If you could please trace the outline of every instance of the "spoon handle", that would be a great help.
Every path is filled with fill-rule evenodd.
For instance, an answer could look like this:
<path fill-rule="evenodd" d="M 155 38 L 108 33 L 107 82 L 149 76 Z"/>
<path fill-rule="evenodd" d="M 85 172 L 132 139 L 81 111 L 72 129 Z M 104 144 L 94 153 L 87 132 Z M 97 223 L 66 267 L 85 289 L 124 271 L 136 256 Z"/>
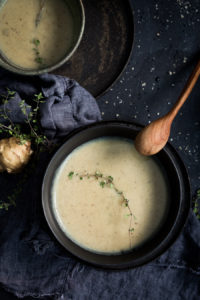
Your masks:
<path fill-rule="evenodd" d="M 44 8 L 45 2 L 45 0 L 41 0 L 40 7 L 39 11 L 36 17 L 35 23 L 36 27 L 38 26 L 40 22 L 42 17 L 42 13 Z"/>
<path fill-rule="evenodd" d="M 184 88 L 181 93 L 177 101 L 174 106 L 169 112 L 167 115 L 171 121 L 172 122 L 175 117 L 182 106 L 188 97 L 192 90 L 199 77 L 200 73 L 200 59 L 197 64 L 189 78 L 186 83 Z"/>

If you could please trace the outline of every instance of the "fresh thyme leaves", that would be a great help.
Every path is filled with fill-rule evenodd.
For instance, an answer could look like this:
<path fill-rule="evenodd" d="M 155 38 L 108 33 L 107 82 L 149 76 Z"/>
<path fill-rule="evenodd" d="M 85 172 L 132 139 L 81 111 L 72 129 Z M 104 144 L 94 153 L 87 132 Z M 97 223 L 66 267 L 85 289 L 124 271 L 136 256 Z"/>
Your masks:
<path fill-rule="evenodd" d="M 72 179 L 73 178 L 74 172 L 70 172 L 68 175 L 69 179 Z"/>
<path fill-rule="evenodd" d="M 45 149 L 49 149 L 50 143 L 46 137 L 42 132 L 39 125 L 39 105 L 45 102 L 42 93 L 36 94 L 32 100 L 35 104 L 33 108 L 26 104 L 24 100 L 20 100 L 19 107 L 25 118 L 25 125 L 17 124 L 13 123 L 10 117 L 9 102 L 15 95 L 15 91 L 11 91 L 10 89 L 7 89 L 7 93 L 0 96 L 3 105 L 0 111 L 0 118 L 5 120 L 5 124 L 0 123 L 0 132 L 3 137 L 16 137 L 20 144 L 23 144 L 30 140 L 32 147 L 34 151 L 35 149 L 35 154 L 31 164 L 29 162 L 29 167 L 23 171 L 23 175 L 11 193 L 7 198 L 7 201 L 4 202 L 0 200 L 0 209 L 8 210 L 9 206 L 15 206 L 15 201 L 22 189 L 22 187 L 26 180 L 33 170 L 35 164 L 35 160 L 38 159 L 38 153 Z"/>
<path fill-rule="evenodd" d="M 198 189 L 195 194 L 193 198 L 193 211 L 197 218 L 200 220 L 200 209 L 199 205 L 200 199 L 200 189 Z"/>
<path fill-rule="evenodd" d="M 114 182 L 114 178 L 111 176 L 106 176 L 101 173 L 102 172 L 96 171 L 93 175 L 91 172 L 91 174 L 86 172 L 82 174 L 76 173 L 76 176 L 79 176 L 80 180 L 83 180 L 83 178 L 87 178 L 88 179 L 93 178 L 98 181 L 99 185 L 103 188 L 105 187 L 112 188 L 120 197 L 122 201 L 122 205 L 128 209 L 129 213 L 124 216 L 131 218 L 130 219 L 128 233 L 129 234 L 130 248 L 132 247 L 132 236 L 134 231 L 133 224 L 133 220 L 137 219 L 136 218 L 131 209 L 129 204 L 129 200 L 125 197 L 124 193 L 117 188 Z M 68 178 L 71 179 L 73 178 L 74 172 L 72 171 L 68 173 Z"/>
<path fill-rule="evenodd" d="M 37 39 L 33 39 L 33 42 L 36 47 L 38 47 L 40 45 L 40 41 Z"/>
<path fill-rule="evenodd" d="M 22 125 L 20 124 L 14 124 L 9 116 L 10 112 L 7 107 L 8 103 L 14 96 L 16 92 L 7 89 L 7 95 L 1 95 L 1 99 L 3 103 L 3 109 L 0 110 L 0 117 L 9 122 L 8 126 L 0 123 L 0 133 L 5 133 L 11 136 L 15 137 L 19 139 L 20 144 L 24 144 L 27 140 L 31 140 L 32 144 L 38 149 L 39 145 L 47 146 L 49 142 L 45 135 L 42 134 L 39 125 L 38 127 L 39 119 L 39 115 L 38 117 L 39 109 L 39 105 L 45 102 L 42 93 L 36 94 L 34 95 L 33 102 L 35 102 L 35 107 L 31 111 L 31 106 L 26 104 L 24 100 L 21 100 L 19 104 L 21 111 L 25 117 L 25 121 L 29 128 L 28 132 L 23 132 Z"/>
<path fill-rule="evenodd" d="M 38 64 L 43 65 L 44 65 L 44 60 L 41 56 L 39 50 L 40 40 L 38 39 L 33 39 L 32 43 L 33 43 L 35 47 L 31 49 L 34 51 L 35 55 L 35 60 Z"/>

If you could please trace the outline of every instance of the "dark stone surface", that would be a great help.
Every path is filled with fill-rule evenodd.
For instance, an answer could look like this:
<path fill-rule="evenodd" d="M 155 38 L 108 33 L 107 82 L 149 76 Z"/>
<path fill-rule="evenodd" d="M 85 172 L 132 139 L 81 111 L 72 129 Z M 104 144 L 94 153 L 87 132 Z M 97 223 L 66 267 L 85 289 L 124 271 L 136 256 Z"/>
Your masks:
<path fill-rule="evenodd" d="M 144 125 L 168 112 L 177 99 L 186 81 L 200 56 L 200 0 L 162 0 L 158 1 L 152 0 L 132 0 L 135 19 L 135 27 L 134 46 L 131 60 L 122 76 L 111 90 L 98 100 L 103 119 L 107 120 L 114 119 L 133 121 L 139 122 Z M 200 184 L 200 79 L 199 79 L 191 95 L 177 116 L 172 127 L 170 142 L 177 150 L 182 158 L 188 170 L 190 176 L 193 194 Z"/>
<path fill-rule="evenodd" d="M 133 11 L 135 18 L 135 26 L 134 47 L 130 62 L 121 77 L 113 87 L 103 96 L 98 99 L 98 103 L 104 120 L 116 119 L 120 120 L 135 121 L 145 125 L 168 111 L 176 100 L 180 93 L 185 83 L 197 60 L 200 56 L 200 0 L 131 0 L 133 7 Z M 176 148 L 183 160 L 188 170 L 191 181 L 192 193 L 200 186 L 200 78 L 191 95 L 179 114 L 176 118 L 172 128 L 170 139 L 171 144 Z M 2 291 L 0 295 L 0 299 L 17 299 Z"/>
<path fill-rule="evenodd" d="M 75 53 L 69 61 L 60 68 L 51 73 L 67 76 L 76 80 L 96 97 L 98 96 L 108 89 L 121 73 L 130 55 L 133 42 L 133 17 L 128 0 L 97 0 L 86 0 L 84 4 L 86 20 L 85 28 L 83 38 L 80 45 Z"/>

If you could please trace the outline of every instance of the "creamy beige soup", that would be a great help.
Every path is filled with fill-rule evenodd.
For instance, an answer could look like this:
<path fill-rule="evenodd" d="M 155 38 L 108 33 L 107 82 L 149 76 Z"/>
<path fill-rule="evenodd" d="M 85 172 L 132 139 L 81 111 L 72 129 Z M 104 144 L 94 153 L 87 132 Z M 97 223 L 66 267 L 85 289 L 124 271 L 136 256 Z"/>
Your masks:
<path fill-rule="evenodd" d="M 64 161 L 55 176 L 52 193 L 53 193 L 53 205 L 56 217 L 63 231 L 75 242 L 83 247 L 96 252 L 113 253 L 129 250 L 140 245 L 152 236 L 162 223 L 164 219 L 167 208 L 168 192 L 166 180 L 159 166 L 153 159 L 142 156 L 136 151 L 132 141 L 126 139 L 106 137 L 94 140 L 84 144 L 73 151 Z M 104 176 L 111 179 L 111 183 L 103 185 L 102 183 Z M 123 192 L 124 197 L 128 200 L 129 208 L 125 204 L 120 193 Z M 96 178 L 91 174 L 102 174 L 103 178 L 100 177 Z M 130 216 L 130 209 L 133 215 L 134 216 Z"/>
<path fill-rule="evenodd" d="M 28 69 L 37 69 L 46 66 L 52 65 L 64 57 L 72 43 L 73 33 L 73 22 L 71 13 L 67 5 L 67 0 L 45 0 L 43 9 L 41 11 L 40 20 L 37 26 L 36 24 L 38 15 L 40 11 L 42 0 L 8 0 L 0 11 L 0 51 L 5 58 L 15 65 Z"/>

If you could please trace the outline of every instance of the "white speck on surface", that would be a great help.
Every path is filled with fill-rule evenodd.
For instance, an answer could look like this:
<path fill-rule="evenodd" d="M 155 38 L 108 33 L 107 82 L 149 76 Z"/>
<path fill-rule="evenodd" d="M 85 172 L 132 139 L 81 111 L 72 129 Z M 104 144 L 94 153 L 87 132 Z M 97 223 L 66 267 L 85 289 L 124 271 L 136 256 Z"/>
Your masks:
<path fill-rule="evenodd" d="M 181 16 L 182 20 L 184 17 L 184 15 L 182 13 Z"/>
<path fill-rule="evenodd" d="M 116 117 L 119 117 L 121 115 L 117 114 L 116 113 Z"/>
<path fill-rule="evenodd" d="M 170 85 L 173 87 L 176 85 L 173 83 Z"/>
<path fill-rule="evenodd" d="M 129 93 L 128 97 L 132 97 L 131 93 L 130 95 Z"/>
<path fill-rule="evenodd" d="M 113 106 L 116 106 L 116 104 L 117 103 L 113 102 Z"/>
<path fill-rule="evenodd" d="M 185 57 L 183 59 L 183 63 L 186 63 L 188 59 L 189 58 Z"/>
<path fill-rule="evenodd" d="M 171 102 L 168 102 L 168 105 L 171 105 Z"/>
<path fill-rule="evenodd" d="M 168 73 L 170 76 L 174 74 L 173 73 L 172 71 L 168 71 Z"/>
<path fill-rule="evenodd" d="M 151 115 L 149 112 L 147 116 L 150 117 Z"/>
<path fill-rule="evenodd" d="M 108 104 L 110 102 L 106 101 L 105 100 L 105 104 Z"/>
<path fill-rule="evenodd" d="M 180 135 L 183 133 L 179 132 L 177 133 Z"/>
<path fill-rule="evenodd" d="M 141 48 L 141 45 L 137 45 L 138 48 Z"/>
<path fill-rule="evenodd" d="M 135 68 L 133 67 L 131 69 L 133 72 Z"/>
<path fill-rule="evenodd" d="M 173 138 L 170 138 L 171 143 L 173 140 Z"/>
<path fill-rule="evenodd" d="M 177 147 L 180 149 L 178 150 L 182 150 L 182 147 L 181 146 Z"/>
<path fill-rule="evenodd" d="M 151 67 L 150 72 L 153 73 L 151 72 L 155 71 L 155 67 L 153 67 L 155 66 Z"/>
<path fill-rule="evenodd" d="M 148 121 L 149 125 L 151 122 L 149 119 Z"/>
<path fill-rule="evenodd" d="M 119 101 L 119 104 L 122 104 L 123 102 L 123 100 L 121 98 Z"/>
<path fill-rule="evenodd" d="M 158 117 L 160 114 L 160 112 L 157 112 Z"/>
<path fill-rule="evenodd" d="M 141 85 L 143 87 L 147 86 L 146 85 L 146 82 L 142 82 Z"/>
<path fill-rule="evenodd" d="M 104 112 L 101 112 L 102 115 L 104 115 Z"/>
<path fill-rule="evenodd" d="M 160 33 L 158 32 L 155 34 L 158 36 L 160 36 Z"/>
<path fill-rule="evenodd" d="M 132 116 L 136 119 L 137 117 L 137 115 Z"/>

